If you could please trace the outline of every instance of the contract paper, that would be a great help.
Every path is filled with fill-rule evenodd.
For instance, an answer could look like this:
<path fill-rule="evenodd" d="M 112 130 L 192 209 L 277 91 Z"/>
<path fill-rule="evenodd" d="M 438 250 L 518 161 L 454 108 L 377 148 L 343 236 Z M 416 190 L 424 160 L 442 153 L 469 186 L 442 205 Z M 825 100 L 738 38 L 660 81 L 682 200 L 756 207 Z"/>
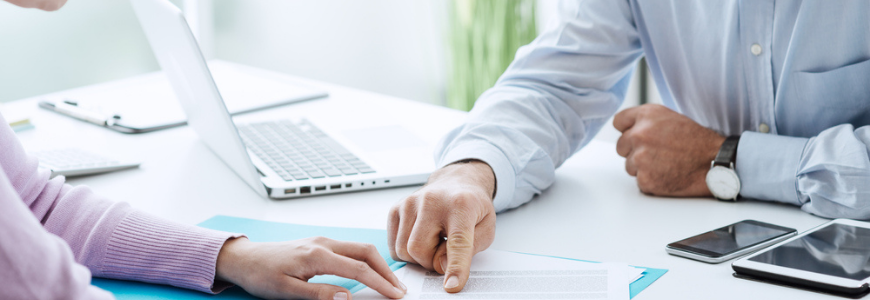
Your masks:
<path fill-rule="evenodd" d="M 469 279 L 462 292 L 451 294 L 443 291 L 444 276 L 415 265 L 409 265 L 395 273 L 408 288 L 408 292 L 404 298 L 409 300 L 476 299 L 496 300 L 507 299 L 629 299 L 629 284 L 641 275 L 642 270 L 617 263 L 593 263 L 493 250 L 487 250 L 476 255 L 473 260 Z M 386 298 L 367 288 L 353 295 L 355 300 Z"/>

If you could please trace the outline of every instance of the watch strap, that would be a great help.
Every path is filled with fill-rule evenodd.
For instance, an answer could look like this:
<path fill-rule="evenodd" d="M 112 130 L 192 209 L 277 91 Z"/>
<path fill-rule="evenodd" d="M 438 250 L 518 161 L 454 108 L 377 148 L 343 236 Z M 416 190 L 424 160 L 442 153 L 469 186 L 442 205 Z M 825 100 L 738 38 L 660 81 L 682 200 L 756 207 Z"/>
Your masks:
<path fill-rule="evenodd" d="M 737 149 L 740 136 L 738 135 L 736 136 L 731 136 L 727 137 L 721 146 L 713 162 L 713 165 L 718 165 L 726 167 L 733 167 L 733 165 L 736 161 Z"/>

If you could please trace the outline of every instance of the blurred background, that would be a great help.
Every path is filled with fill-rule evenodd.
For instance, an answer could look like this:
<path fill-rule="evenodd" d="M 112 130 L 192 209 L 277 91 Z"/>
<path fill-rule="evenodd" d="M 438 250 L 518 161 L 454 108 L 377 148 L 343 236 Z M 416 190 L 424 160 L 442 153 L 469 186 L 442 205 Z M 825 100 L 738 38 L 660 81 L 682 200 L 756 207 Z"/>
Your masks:
<path fill-rule="evenodd" d="M 465 110 L 470 109 L 478 95 L 493 84 L 512 60 L 517 48 L 529 42 L 554 21 L 559 8 L 557 0 L 369 0 L 365 1 L 345 0 L 292 1 L 276 0 L 173 0 L 185 12 L 207 58 L 216 58 L 423 102 Z M 55 13 L 19 8 L 0 0 L 0 98 L 0 103 L 159 70 L 129 1 L 108 0 L 69 0 L 65 7 Z M 657 100 L 653 83 L 639 70 L 635 76 L 623 108 Z M 619 134 L 607 125 L 599 137 L 615 141 Z"/>

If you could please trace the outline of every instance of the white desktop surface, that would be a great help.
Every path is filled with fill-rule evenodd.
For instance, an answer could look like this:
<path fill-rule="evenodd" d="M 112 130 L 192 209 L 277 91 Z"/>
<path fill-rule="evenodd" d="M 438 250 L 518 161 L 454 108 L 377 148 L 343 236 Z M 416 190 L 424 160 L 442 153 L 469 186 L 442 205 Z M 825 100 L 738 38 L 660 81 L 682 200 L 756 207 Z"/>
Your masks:
<path fill-rule="evenodd" d="M 599 261 L 617 261 L 639 266 L 669 269 L 668 273 L 638 295 L 635 299 L 840 299 L 832 296 L 733 278 L 730 263 L 708 264 L 668 255 L 664 247 L 668 243 L 745 219 L 753 219 L 804 230 L 828 221 L 801 211 L 798 207 L 759 201 L 722 202 L 711 199 L 650 197 L 640 193 L 633 178 L 624 172 L 624 159 L 617 155 L 613 143 L 593 141 L 558 169 L 555 184 L 528 204 L 498 215 L 496 239 L 491 248 Z M 99 194 L 117 201 L 125 201 L 145 212 L 187 224 L 196 224 L 218 214 L 272 221 L 316 225 L 385 229 L 389 207 L 420 187 L 405 187 L 286 200 L 272 200 L 259 197 L 199 141 L 191 128 L 183 127 L 142 134 L 123 134 L 37 108 L 37 102 L 44 96 L 7 103 L 2 109 L 28 115 L 37 128 L 18 133 L 26 148 L 35 149 L 71 146 L 116 156 L 129 156 L 143 161 L 141 168 L 99 175 L 69 179 L 67 183 L 88 185 Z M 465 113 L 435 106 L 265 71 L 264 75 L 305 84 L 328 91 L 328 97 L 237 117 L 244 121 L 288 116 L 304 116 L 315 121 L 364 122 L 385 114 L 400 116 L 409 124 L 427 124 L 428 132 L 416 132 L 427 140 L 436 140 L 463 121 Z M 62 91 L 45 97 L 62 97 Z"/>

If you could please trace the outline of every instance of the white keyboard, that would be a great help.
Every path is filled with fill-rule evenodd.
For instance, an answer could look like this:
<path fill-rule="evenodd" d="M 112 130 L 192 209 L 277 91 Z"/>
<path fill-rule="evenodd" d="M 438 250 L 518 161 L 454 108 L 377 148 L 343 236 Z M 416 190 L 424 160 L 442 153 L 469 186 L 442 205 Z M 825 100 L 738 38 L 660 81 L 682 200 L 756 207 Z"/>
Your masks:
<path fill-rule="evenodd" d="M 117 160 L 75 148 L 63 148 L 59 149 L 35 151 L 31 153 L 39 159 L 40 166 L 52 170 L 52 176 L 63 175 L 69 177 L 102 173 L 138 167 L 141 163 L 129 161 Z"/>

